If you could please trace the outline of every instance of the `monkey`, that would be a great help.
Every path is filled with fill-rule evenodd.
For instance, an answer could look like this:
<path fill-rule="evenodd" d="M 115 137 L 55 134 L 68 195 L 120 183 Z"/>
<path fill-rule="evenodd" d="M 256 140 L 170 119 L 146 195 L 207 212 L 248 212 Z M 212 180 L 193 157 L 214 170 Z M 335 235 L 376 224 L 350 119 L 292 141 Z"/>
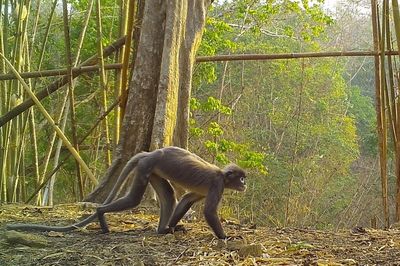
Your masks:
<path fill-rule="evenodd" d="M 217 166 L 206 161 L 197 155 L 179 147 L 172 146 L 162 148 L 149 152 L 141 152 L 131 158 L 126 164 L 107 198 L 101 206 L 97 207 L 96 212 L 80 222 L 67 226 L 51 226 L 31 224 L 8 224 L 6 228 L 10 230 L 41 231 L 52 231 L 65 232 L 85 226 L 97 218 L 103 233 L 108 233 L 109 229 L 105 217 L 106 213 L 121 211 L 139 206 L 149 182 L 157 193 L 160 205 L 160 215 L 157 230 L 158 234 L 174 233 L 179 227 L 178 223 L 194 203 L 204 199 L 204 213 L 205 220 L 218 239 L 227 239 L 217 213 L 218 206 L 225 188 L 242 192 L 246 190 L 246 175 L 243 169 L 235 164 L 229 164 L 222 169 Z M 118 199 L 113 200 L 129 174 L 133 174 L 133 182 L 126 195 Z M 177 203 L 174 191 L 170 182 L 174 182 L 188 191 Z"/>

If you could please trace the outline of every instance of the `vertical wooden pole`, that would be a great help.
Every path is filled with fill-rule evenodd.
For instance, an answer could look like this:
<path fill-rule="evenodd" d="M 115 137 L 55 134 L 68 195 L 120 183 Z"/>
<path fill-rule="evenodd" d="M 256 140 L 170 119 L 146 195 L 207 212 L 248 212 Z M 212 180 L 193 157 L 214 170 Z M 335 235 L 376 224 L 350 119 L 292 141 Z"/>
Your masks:
<path fill-rule="evenodd" d="M 122 62 L 123 64 L 121 71 L 121 102 L 120 106 L 121 108 L 120 121 L 120 125 L 122 125 L 122 121 L 125 114 L 129 88 L 128 83 L 129 56 L 131 52 L 133 33 L 135 21 L 135 16 L 137 11 L 136 9 L 137 1 L 133 0 L 128 0 L 128 15 L 127 20 L 126 37 L 127 35 L 125 46 L 123 52 Z"/>
<path fill-rule="evenodd" d="M 72 141 L 74 149 L 79 153 L 79 147 L 77 139 L 77 128 L 74 95 L 74 88 L 72 74 L 72 58 L 70 37 L 68 7 L 67 1 L 63 0 L 63 12 L 64 32 L 65 42 L 66 56 L 68 76 L 68 91 L 70 104 L 71 116 L 71 125 Z M 83 191 L 83 182 L 80 164 L 77 160 L 76 162 L 77 182 L 78 193 L 77 191 L 76 196 L 78 201 L 82 200 L 84 192 Z"/>
<path fill-rule="evenodd" d="M 392 110 L 392 117 L 393 133 L 394 142 L 395 150 L 395 174 L 397 182 L 396 183 L 396 217 L 395 215 L 396 222 L 400 222 L 400 101 L 397 96 L 395 98 L 396 92 L 395 93 L 396 87 L 392 85 L 391 91 L 392 95 L 391 100 Z M 400 12 L 398 2 L 397 0 L 392 0 L 393 17 L 395 29 L 397 44 L 397 49 L 400 49 Z"/>
<path fill-rule="evenodd" d="M 381 75 L 381 66 L 379 54 L 380 43 L 379 30 L 378 11 L 377 4 L 377 0 L 371 0 L 372 21 L 373 37 L 373 41 L 375 54 L 374 58 L 375 64 L 375 86 L 376 106 L 377 122 L 378 140 L 380 159 L 380 171 L 381 177 L 382 197 L 383 203 L 384 225 L 385 227 L 389 227 L 389 218 L 388 199 L 387 178 L 386 149 L 387 149 L 385 141 L 384 132 L 384 112 L 382 104 L 383 103 L 382 94 L 381 81 L 383 77 Z"/>
<path fill-rule="evenodd" d="M 104 64 L 103 50 L 102 39 L 103 35 L 102 30 L 101 4 L 100 0 L 95 1 L 96 11 L 96 18 L 97 34 L 97 38 L 98 60 L 99 66 L 100 86 L 102 91 L 103 113 L 107 108 L 108 103 L 107 96 L 107 92 L 108 90 L 107 85 L 107 81 Z M 107 168 L 111 166 L 112 158 L 110 148 L 110 139 L 108 118 L 106 116 L 103 121 L 104 127 L 104 133 L 105 143 L 107 147 L 105 155 L 107 159 L 105 160 Z"/>

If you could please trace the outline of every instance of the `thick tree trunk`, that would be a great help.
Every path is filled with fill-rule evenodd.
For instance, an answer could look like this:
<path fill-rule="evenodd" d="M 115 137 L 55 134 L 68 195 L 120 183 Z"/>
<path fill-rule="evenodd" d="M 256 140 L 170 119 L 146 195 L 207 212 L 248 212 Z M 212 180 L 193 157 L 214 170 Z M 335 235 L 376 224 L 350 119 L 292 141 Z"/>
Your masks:
<path fill-rule="evenodd" d="M 205 23 L 206 12 L 211 0 L 182 1 L 178 0 L 145 0 L 144 9 L 135 65 L 133 70 L 125 116 L 122 125 L 121 136 L 112 165 L 107 171 L 98 187 L 85 199 L 89 201 L 100 202 L 104 201 L 128 159 L 138 152 L 145 150 L 151 150 L 172 144 L 187 148 L 189 106 L 192 72 L 196 51 L 199 45 Z"/>

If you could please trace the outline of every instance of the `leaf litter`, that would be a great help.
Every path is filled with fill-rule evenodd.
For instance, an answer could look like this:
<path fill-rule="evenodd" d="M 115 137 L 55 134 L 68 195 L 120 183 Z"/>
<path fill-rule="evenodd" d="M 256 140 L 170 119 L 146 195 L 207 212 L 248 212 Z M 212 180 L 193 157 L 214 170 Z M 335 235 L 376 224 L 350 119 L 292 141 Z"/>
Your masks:
<path fill-rule="evenodd" d="M 56 205 L 54 208 L 23 205 L 2 205 L 0 209 L 0 265 L 134 265 L 138 266 L 143 265 L 400 265 L 400 229 L 382 230 L 357 227 L 351 230 L 327 231 L 302 228 L 270 228 L 251 225 L 242 225 L 236 222 L 228 221 L 223 222 L 224 229 L 231 238 L 226 241 L 217 240 L 203 220 L 188 222 L 183 222 L 187 232 L 179 231 L 172 235 L 158 235 L 154 232 L 158 222 L 158 208 L 144 206 L 127 212 L 108 214 L 107 219 L 112 233 L 101 235 L 98 223 L 93 223 L 82 229 L 65 233 L 53 232 L 18 232 L 5 230 L 5 224 L 16 222 L 62 225 L 76 222 L 78 217 L 87 216 L 95 210 L 79 204 Z"/>

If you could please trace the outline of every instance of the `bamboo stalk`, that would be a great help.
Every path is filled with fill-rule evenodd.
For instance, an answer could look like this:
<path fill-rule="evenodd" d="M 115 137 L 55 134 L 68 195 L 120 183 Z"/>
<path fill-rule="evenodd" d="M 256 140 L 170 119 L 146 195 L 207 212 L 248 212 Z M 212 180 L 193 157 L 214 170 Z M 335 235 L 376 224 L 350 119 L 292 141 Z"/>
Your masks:
<path fill-rule="evenodd" d="M 119 0 L 119 11 L 120 15 L 119 18 L 119 36 L 125 36 L 127 30 L 128 6 L 127 2 L 130 0 Z M 114 151 L 119 141 L 120 130 L 121 120 L 121 108 L 118 106 L 114 111 L 114 125 L 113 138 L 112 143 Z M 122 89 L 122 75 L 121 71 L 115 71 L 114 90 L 114 99 L 118 99 L 120 97 Z M 118 62 L 123 62 L 123 57 L 125 53 L 125 45 L 121 50 L 116 53 L 115 60 Z"/>
<path fill-rule="evenodd" d="M 34 156 L 34 162 L 35 168 L 34 166 L 35 171 L 34 171 L 36 179 L 35 182 L 36 182 L 36 186 L 40 184 L 40 178 L 39 163 L 38 159 L 39 157 L 38 152 L 37 141 L 37 137 L 35 124 L 35 114 L 34 109 L 31 109 L 28 116 L 29 116 L 29 126 L 31 138 L 29 140 L 32 145 L 32 148 Z M 39 194 L 36 201 L 36 204 L 40 205 L 41 203 L 41 197 Z"/>
<path fill-rule="evenodd" d="M 393 138 L 395 146 L 397 142 L 396 129 L 396 113 L 395 98 L 394 75 L 392 57 L 391 55 L 387 56 L 388 61 L 387 65 L 388 69 L 388 73 L 387 77 L 388 79 L 388 83 L 385 87 L 385 103 L 388 108 L 389 122 L 391 131 Z M 392 50 L 391 42 L 390 23 L 389 10 L 389 6 L 385 4 L 385 22 L 384 20 L 386 31 L 386 42 L 387 50 Z"/>
<path fill-rule="evenodd" d="M 85 15 L 85 20 L 83 24 L 79 38 L 78 45 L 77 53 L 74 64 L 72 69 L 71 70 L 73 74 L 77 69 L 81 69 L 81 71 L 85 68 L 90 69 L 88 68 L 93 68 L 94 72 L 98 70 L 98 66 L 90 66 L 77 68 L 76 66 L 78 65 L 83 44 L 89 23 L 93 7 L 94 0 L 91 0 L 89 3 L 87 11 Z M 112 65 L 108 65 L 106 68 L 108 69 L 107 67 L 109 67 Z M 111 68 L 110 69 L 114 69 L 112 68 Z"/>
<path fill-rule="evenodd" d="M 54 0 L 50 13 L 47 25 L 46 26 L 43 43 L 42 43 L 40 56 L 39 57 L 39 62 L 38 67 L 39 71 L 41 69 L 41 65 L 43 61 L 44 56 L 45 48 L 46 47 L 49 34 L 51 26 L 58 0 Z"/>
<path fill-rule="evenodd" d="M 2 148 L 0 150 L 1 154 L 0 159 L 1 166 L 0 179 L 0 202 L 7 202 L 7 187 L 8 183 L 7 170 L 7 162 L 9 147 L 10 139 L 9 137 L 12 124 L 11 122 L 7 127 L 0 128 L 0 144 Z M 0 9 L 4 8 L 4 16 L 0 16 L 0 25 L 2 29 L 2 34 L 0 34 L 0 39 L 1 43 L 0 50 L 1 53 L 8 54 L 8 32 L 9 26 L 8 19 L 9 15 L 8 13 L 9 7 L 8 0 L 1 1 Z M 0 85 L 4 85 L 0 89 L 0 94 L 1 98 L 0 105 L 0 115 L 7 111 L 10 107 L 10 100 L 11 90 L 5 90 L 11 82 L 6 82 Z M 5 62 L 2 61 L 0 65 L 0 69 L 2 73 L 6 72 Z"/>
<path fill-rule="evenodd" d="M 41 0 L 37 0 L 36 3 L 37 8 L 36 9 L 36 13 L 33 27 L 31 31 L 32 32 L 32 36 L 30 46 L 30 56 L 34 55 L 33 54 L 33 51 L 35 43 L 36 34 L 39 20 L 41 7 Z"/>
<path fill-rule="evenodd" d="M 94 176 L 86 164 L 82 159 L 77 152 L 63 133 L 60 129 L 55 123 L 51 116 L 48 113 L 35 95 L 19 74 L 18 72 L 12 65 L 4 56 L 5 55 L 1 54 L 0 55 L 7 64 L 12 71 L 18 78 L 26 92 L 27 92 L 42 113 L 59 136 L 63 141 L 64 144 L 69 150 L 72 154 L 76 160 L 78 160 L 81 166 L 86 173 L 94 184 L 97 185 L 98 183 L 97 179 Z"/>
<path fill-rule="evenodd" d="M 399 130 L 400 124 L 400 101 L 398 98 L 394 97 L 396 88 L 393 85 L 392 90 L 392 102 L 394 111 L 393 112 L 394 122 L 393 120 L 394 126 L 394 133 L 393 133 L 395 141 L 395 165 L 396 187 L 396 222 L 400 222 L 400 128 Z M 393 0 L 392 3 L 393 17 L 395 28 L 396 37 L 397 43 L 397 48 L 400 49 L 400 12 L 398 2 L 397 0 Z M 399 90 L 397 87 L 397 93 Z"/>
<path fill-rule="evenodd" d="M 0 34 L 0 53 L 4 53 L 4 34 L 5 30 L 3 30 L 2 29 L 2 34 Z M 5 71 L 5 64 L 6 63 L 2 62 L 0 64 L 0 73 L 4 73 Z M 5 8 L 3 1 L 4 0 L 0 0 L 0 14 L 3 14 L 3 7 Z M 0 26 L 4 29 L 3 18 L 3 16 L 0 16 Z M 3 105 L 4 102 L 0 102 L 0 114 L 2 113 L 2 109 Z M 0 89 L 0 96 L 4 95 L 3 94 L 3 90 Z M 3 96 L 2 98 L 1 96 L 0 98 L 4 100 Z M 5 94 L 5 91 L 4 92 Z"/>
<path fill-rule="evenodd" d="M 393 63 L 390 56 L 388 56 L 388 64 L 387 64 L 389 72 L 388 75 L 389 82 L 389 86 L 386 86 L 385 95 L 385 103 L 388 108 L 389 120 L 389 125 L 392 135 L 392 141 L 393 139 L 395 157 L 394 162 L 395 163 L 394 172 L 397 180 L 396 185 L 396 198 L 395 202 L 396 206 L 395 218 L 395 222 L 399 222 L 400 218 L 400 167 L 399 165 L 400 161 L 399 136 L 398 132 L 399 130 L 396 126 L 398 123 L 396 100 L 396 88 L 394 82 L 394 78 Z M 389 5 L 384 3 L 385 11 L 386 37 L 386 41 L 387 49 L 391 51 L 391 42 L 389 16 Z M 393 16 L 394 20 L 400 19 L 398 12 L 398 6 L 393 5 L 393 13 L 398 15 Z M 397 21 L 395 24 L 399 24 Z M 397 7 L 397 12 L 395 11 Z M 397 33 L 397 30 L 394 32 Z M 399 42 L 396 43 L 399 44 Z"/>
<path fill-rule="evenodd" d="M 10 27 L 9 24 L 9 15 L 10 17 L 9 10 L 9 0 L 5 0 L 4 5 L 4 16 L 2 16 L 4 19 L 4 27 L 2 28 L 3 34 L 4 46 L 4 55 L 8 56 L 9 52 L 8 45 L 8 35 Z M 5 65 L 4 68 L 5 70 Z"/>
<path fill-rule="evenodd" d="M 22 182 L 19 182 L 19 172 L 20 167 L 25 161 L 24 157 L 26 153 L 24 152 L 25 150 L 26 129 L 29 128 L 30 132 L 30 136 L 29 142 L 32 146 L 33 153 L 35 181 L 36 185 L 40 184 L 39 156 L 36 128 L 35 110 L 31 108 L 26 117 L 26 121 L 22 123 L 24 124 L 21 134 L 21 139 L 19 146 L 19 157 L 17 163 L 17 172 L 18 182 L 17 179 L 14 185 L 15 186 L 14 193 L 19 193 L 19 191 L 24 191 L 21 189 L 17 189 L 22 186 Z M 30 1 L 26 8 L 27 14 L 25 19 L 18 19 L 21 21 L 21 28 L 22 30 L 20 34 L 21 38 L 21 58 L 18 60 L 22 60 L 23 55 L 25 54 L 24 60 L 25 66 L 21 66 L 21 70 L 24 67 L 26 71 L 30 71 L 31 65 L 31 61 L 28 37 L 28 31 L 27 33 L 28 26 L 27 22 L 29 18 L 30 10 Z M 20 6 L 20 17 L 22 14 L 24 2 L 21 1 Z M 39 194 L 35 203 L 40 204 L 42 199 Z M 15 199 L 20 198 L 20 196 L 16 196 Z M 33 34 L 35 34 L 36 28 Z M 23 21 L 26 23 L 22 23 Z"/>
<path fill-rule="evenodd" d="M 380 59 L 383 57 L 379 57 L 379 39 L 378 24 L 377 1 L 375 0 L 371 0 L 372 19 L 373 39 L 375 55 L 375 84 L 376 104 L 377 124 L 378 138 L 380 158 L 380 167 L 381 179 L 382 197 L 384 220 L 384 226 L 388 228 L 389 224 L 388 199 L 387 188 L 387 178 L 386 157 L 386 153 L 383 135 L 383 116 L 382 112 L 381 85 L 381 66 Z"/>
<path fill-rule="evenodd" d="M 56 131 L 52 135 L 44 160 L 43 158 L 39 161 L 42 161 L 44 165 L 40 180 L 40 184 L 42 183 L 45 178 L 50 160 L 53 154 L 53 150 L 57 135 Z M 60 125 L 61 130 L 64 132 L 66 123 L 66 119 L 68 116 L 68 112 L 69 106 L 68 108 L 66 107 L 68 100 L 68 94 L 66 93 L 63 100 L 61 101 L 61 105 L 59 110 L 58 115 L 55 120 L 58 125 Z M 42 205 L 53 205 L 52 200 L 51 202 L 52 196 L 48 194 L 52 194 L 52 191 L 44 191 L 43 196 L 43 200 Z M 64 117 L 65 118 L 61 121 L 63 114 L 64 113 L 65 113 Z M 57 154 L 57 150 L 56 148 L 55 154 Z M 63 142 L 60 139 L 59 142 Z"/>
<path fill-rule="evenodd" d="M 32 122 L 27 119 L 24 124 L 22 129 L 20 133 L 21 137 L 17 146 L 17 150 L 16 153 L 17 157 L 15 160 L 16 168 L 15 170 L 16 176 L 14 181 L 12 194 L 11 201 L 14 202 L 18 199 L 20 195 L 18 195 L 19 188 L 24 185 L 20 179 L 20 175 L 19 175 L 21 167 L 20 167 L 24 162 L 25 161 L 23 158 L 25 154 L 26 142 L 25 143 L 26 134 L 27 136 L 26 131 L 28 127 L 28 122 Z M 37 146 L 33 145 L 34 151 L 37 152 Z M 35 172 L 37 168 L 35 164 Z M 37 173 L 35 173 L 36 177 L 37 179 Z M 36 159 L 35 162 L 36 164 Z"/>
<path fill-rule="evenodd" d="M 13 123 L 10 123 L 2 133 L 3 139 L 3 149 L 1 171 L 2 176 L 1 177 L 1 192 L 0 190 L 1 196 L 0 195 L 1 202 L 7 202 L 7 192 L 8 178 L 7 173 L 9 168 L 8 161 L 10 141 L 11 128 L 13 125 Z"/>
<path fill-rule="evenodd" d="M 75 101 L 73 81 L 71 67 L 72 69 L 72 59 L 71 46 L 68 14 L 68 10 L 67 1 L 63 0 L 63 14 L 64 34 L 66 54 L 67 67 L 68 75 L 67 73 L 68 81 L 68 91 L 70 106 L 71 129 L 72 139 L 72 144 L 75 150 L 79 153 L 79 147 L 77 141 L 77 131 L 76 120 Z M 77 196 L 77 200 L 80 201 L 83 197 L 83 184 L 82 175 L 80 167 L 80 163 L 76 159 L 77 186 L 79 193 Z"/>
<path fill-rule="evenodd" d="M 386 195 L 387 205 L 386 209 L 387 215 L 386 228 L 389 228 L 390 224 L 390 218 L 388 198 L 388 173 L 387 166 L 388 168 L 387 155 L 388 150 L 387 145 L 387 127 L 386 100 L 387 94 L 386 96 L 387 87 L 386 70 L 385 57 L 382 52 L 385 50 L 386 28 L 385 20 L 388 13 L 384 12 L 388 9 L 388 2 L 383 0 L 382 17 L 382 23 L 379 22 L 379 17 L 377 17 L 378 28 L 378 32 L 380 45 L 380 55 L 381 71 L 380 102 L 382 121 L 382 146 L 383 151 L 382 154 L 382 162 L 381 167 L 385 173 L 383 184 L 383 190 Z M 382 28 L 381 32 L 379 32 L 379 25 L 382 24 Z"/>
<path fill-rule="evenodd" d="M 20 139 L 24 137 L 21 133 L 24 123 L 26 116 L 20 116 L 15 122 L 13 126 L 10 130 L 11 143 L 16 143 L 13 145 L 9 145 L 10 149 L 8 158 L 4 158 L 8 161 L 8 175 L 13 177 L 9 179 L 10 185 L 9 189 L 14 187 L 18 185 L 19 175 L 18 170 L 18 163 L 19 149 L 23 143 Z M 21 70 L 22 54 L 21 25 L 22 21 L 20 19 L 22 7 L 20 4 L 20 8 L 16 11 L 16 6 L 13 11 L 18 13 L 15 20 L 15 35 L 14 42 L 10 42 L 10 56 L 15 65 L 18 70 Z M 22 92 L 20 84 L 14 82 L 10 84 L 9 89 L 15 96 L 18 95 L 22 97 Z M 15 199 L 13 194 L 11 197 L 11 201 Z M 12 2 L 11 5 L 12 8 Z"/>
<path fill-rule="evenodd" d="M 127 38 L 123 56 L 122 64 L 123 64 L 121 72 L 121 109 L 120 120 L 119 124 L 122 125 L 122 121 L 125 114 L 126 107 L 129 89 L 128 84 L 128 77 L 129 57 L 130 53 L 132 44 L 133 31 L 134 21 L 136 11 L 135 10 L 136 4 L 134 0 L 128 0 L 129 12 L 128 10 L 127 31 Z"/>
<path fill-rule="evenodd" d="M 398 2 L 397 0 L 392 0 L 392 4 L 393 16 L 394 23 L 396 35 L 397 37 L 400 36 L 400 14 Z M 397 47 L 400 48 L 400 40 L 397 38 L 396 37 Z"/>
<path fill-rule="evenodd" d="M 0 145 L 3 149 L 0 149 L 0 202 L 6 201 L 6 197 L 7 193 L 6 192 L 7 176 L 5 172 L 7 147 L 8 145 L 8 138 L 6 138 L 8 134 L 7 129 L 9 127 L 0 127 Z M 8 29 L 8 25 L 5 24 L 7 17 L 7 11 L 8 7 L 7 2 L 0 0 L 0 14 L 6 14 L 0 17 L 0 26 L 2 29 L 2 34 L 0 34 L 0 53 L 5 53 L 5 44 L 4 40 L 6 32 Z M 8 109 L 8 95 L 6 89 L 8 82 L 3 82 L 5 83 L 0 83 L 0 114 L 5 113 Z M 5 73 L 6 69 L 5 68 L 5 63 L 0 61 L 0 73 Z M 3 8 L 5 9 L 3 12 Z M 3 16 L 5 19 L 3 20 Z"/>
<path fill-rule="evenodd" d="M 102 93 L 102 97 L 103 111 L 107 110 L 107 84 L 105 72 L 104 67 L 103 48 L 102 41 L 102 33 L 101 10 L 101 5 L 100 0 L 96 0 L 96 14 L 97 36 L 98 59 L 99 64 L 100 86 Z M 110 145 L 110 138 L 108 124 L 108 120 L 106 116 L 103 122 L 105 139 L 106 145 Z M 108 168 L 111 164 L 111 153 L 108 148 L 106 151 L 106 164 Z M 126 42 L 129 42 L 128 38 Z"/>

